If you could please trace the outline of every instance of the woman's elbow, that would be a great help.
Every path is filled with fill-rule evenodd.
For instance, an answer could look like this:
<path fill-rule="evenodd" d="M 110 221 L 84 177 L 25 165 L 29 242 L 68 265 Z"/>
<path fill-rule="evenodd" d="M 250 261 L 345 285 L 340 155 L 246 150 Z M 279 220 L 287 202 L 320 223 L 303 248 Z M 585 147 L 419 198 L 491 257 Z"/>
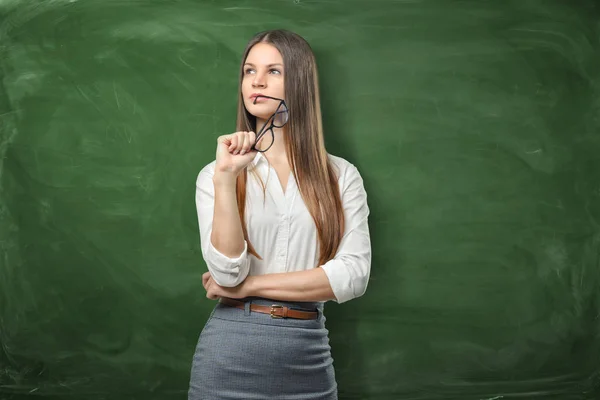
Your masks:
<path fill-rule="evenodd" d="M 360 260 L 354 259 L 352 263 L 347 260 L 346 259 L 347 265 L 352 272 L 348 276 L 346 290 L 342 290 L 339 297 L 336 296 L 338 304 L 363 296 L 366 292 L 370 276 L 370 260 L 366 259 Z"/>
<path fill-rule="evenodd" d="M 225 269 L 207 263 L 208 269 L 215 283 L 223 287 L 234 287 L 239 285 L 245 280 L 249 273 L 249 260 L 246 260 L 238 265 Z"/>
<path fill-rule="evenodd" d="M 354 298 L 357 298 L 363 296 L 366 292 L 368 286 L 369 278 L 369 273 L 368 270 L 365 274 L 361 274 L 355 278 L 354 289 Z"/>

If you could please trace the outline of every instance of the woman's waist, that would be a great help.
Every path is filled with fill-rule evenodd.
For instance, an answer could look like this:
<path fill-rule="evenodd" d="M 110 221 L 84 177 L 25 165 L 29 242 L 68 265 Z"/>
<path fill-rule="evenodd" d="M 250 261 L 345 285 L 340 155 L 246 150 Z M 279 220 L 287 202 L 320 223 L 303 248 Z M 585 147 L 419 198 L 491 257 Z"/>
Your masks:
<path fill-rule="evenodd" d="M 283 326 L 296 326 L 306 328 L 324 328 L 325 317 L 323 312 L 324 308 L 324 302 L 311 302 L 283 301 L 259 297 L 248 297 L 241 299 L 220 299 L 215 308 L 213 315 L 217 318 L 245 322 L 249 322 L 272 325 Z"/>
<path fill-rule="evenodd" d="M 324 302 L 291 301 L 287 301 L 272 299 L 263 297 L 253 296 L 239 299 L 233 299 L 241 302 L 253 304 L 270 306 L 274 304 L 284 306 L 290 307 L 296 309 L 300 309 L 308 311 L 313 311 L 316 309 L 322 310 L 324 307 Z"/>

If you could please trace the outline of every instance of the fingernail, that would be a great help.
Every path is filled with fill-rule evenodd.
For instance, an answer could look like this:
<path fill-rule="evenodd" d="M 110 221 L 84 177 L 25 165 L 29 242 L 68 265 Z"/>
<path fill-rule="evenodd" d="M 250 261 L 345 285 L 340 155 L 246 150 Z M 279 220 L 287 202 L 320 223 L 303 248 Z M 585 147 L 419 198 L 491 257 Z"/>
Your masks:
<path fill-rule="evenodd" d="M 245 154 L 245 150 L 242 150 L 240 154 L 242 155 Z"/>

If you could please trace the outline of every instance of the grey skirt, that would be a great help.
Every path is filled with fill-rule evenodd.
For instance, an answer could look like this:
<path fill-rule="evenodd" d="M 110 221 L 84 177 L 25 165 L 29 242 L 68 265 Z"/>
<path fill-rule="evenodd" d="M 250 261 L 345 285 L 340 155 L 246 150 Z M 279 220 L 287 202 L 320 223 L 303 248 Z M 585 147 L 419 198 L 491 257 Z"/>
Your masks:
<path fill-rule="evenodd" d="M 329 342 L 328 331 L 325 327 L 324 302 L 289 302 L 252 297 L 241 300 L 247 301 L 245 310 L 232 307 L 217 302 L 200 335 L 193 358 L 188 395 L 188 400 L 269 400 L 273 399 L 316 400 L 337 400 L 337 386 Z M 250 311 L 250 302 L 262 305 L 278 304 L 299 309 L 318 310 L 318 320 L 285 319 L 273 318 L 269 315 Z"/>

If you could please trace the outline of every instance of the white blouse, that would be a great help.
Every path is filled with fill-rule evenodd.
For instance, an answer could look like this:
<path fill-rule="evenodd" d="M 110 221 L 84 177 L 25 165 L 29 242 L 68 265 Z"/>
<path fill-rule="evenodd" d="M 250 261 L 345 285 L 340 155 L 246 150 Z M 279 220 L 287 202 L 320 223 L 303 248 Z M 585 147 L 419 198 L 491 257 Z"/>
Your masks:
<path fill-rule="evenodd" d="M 216 159 L 205 166 L 198 175 L 196 183 L 196 203 L 199 225 L 202 255 L 215 282 L 224 287 L 233 287 L 243 282 L 247 276 L 306 270 L 315 267 L 319 257 L 316 227 L 301 195 L 291 171 L 284 194 L 276 172 L 262 153 L 258 152 L 248 169 L 255 168 L 267 186 L 264 199 L 262 186 L 251 173 L 248 174 L 245 217 L 250 240 L 262 260 L 248 253 L 246 240 L 241 255 L 232 259 L 215 249 L 210 239 L 212 228 L 214 205 L 214 193 L 213 178 Z M 342 158 L 327 154 L 336 168 L 345 218 L 345 230 L 342 241 L 334 258 L 320 266 L 327 275 L 337 303 L 342 303 L 365 294 L 370 274 L 371 258 L 370 235 L 368 225 L 369 208 L 362 178 L 355 166 Z"/>

